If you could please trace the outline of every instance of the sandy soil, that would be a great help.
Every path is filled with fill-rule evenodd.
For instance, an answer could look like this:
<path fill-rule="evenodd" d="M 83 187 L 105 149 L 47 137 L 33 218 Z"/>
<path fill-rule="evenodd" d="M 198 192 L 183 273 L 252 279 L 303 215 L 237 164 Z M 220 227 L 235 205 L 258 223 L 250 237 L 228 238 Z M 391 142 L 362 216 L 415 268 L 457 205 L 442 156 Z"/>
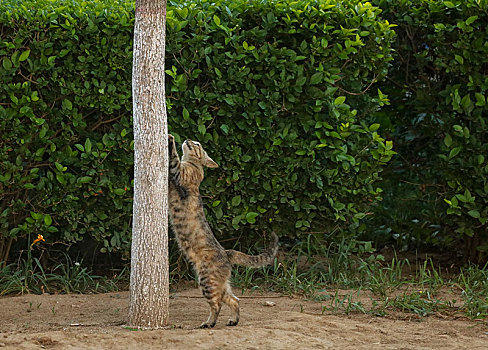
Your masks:
<path fill-rule="evenodd" d="M 224 307 L 217 326 L 213 330 L 195 329 L 207 316 L 207 305 L 198 290 L 192 288 L 175 293 L 171 301 L 171 326 L 168 330 L 146 331 L 136 331 L 123 328 L 127 316 L 128 292 L 91 295 L 31 295 L 0 298 L 0 347 L 8 349 L 225 349 L 451 349 L 488 349 L 488 327 L 479 323 L 461 319 L 430 317 L 419 320 L 407 314 L 385 317 L 377 317 L 361 314 L 350 315 L 322 313 L 322 303 L 270 294 L 246 294 L 241 297 L 241 323 L 236 327 L 226 327 L 225 323 L 230 314 Z"/>

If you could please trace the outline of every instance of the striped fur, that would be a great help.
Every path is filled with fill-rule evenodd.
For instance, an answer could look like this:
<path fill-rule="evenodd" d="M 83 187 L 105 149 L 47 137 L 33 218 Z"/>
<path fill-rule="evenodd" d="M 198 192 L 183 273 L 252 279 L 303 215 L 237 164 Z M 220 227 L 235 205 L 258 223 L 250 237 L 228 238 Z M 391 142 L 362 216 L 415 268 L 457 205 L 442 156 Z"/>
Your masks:
<path fill-rule="evenodd" d="M 181 161 L 178 156 L 173 136 L 169 134 L 169 193 L 170 217 L 179 247 L 192 264 L 198 276 L 201 290 L 210 305 L 210 314 L 206 322 L 202 323 L 201 328 L 211 328 L 215 326 L 222 304 L 229 305 L 233 315 L 226 325 L 235 326 L 239 321 L 239 300 L 232 292 L 229 281 L 233 264 L 237 264 L 252 267 L 261 267 L 272 263 L 277 252 L 278 246 L 278 237 L 272 232 L 272 245 L 260 255 L 252 256 L 233 250 L 225 250 L 216 239 L 209 226 L 204 214 L 203 205 L 199 190 L 199 186 L 204 177 L 204 167 L 217 168 L 218 166 L 207 154 L 198 142 L 187 140 L 182 145 L 183 155 Z"/>

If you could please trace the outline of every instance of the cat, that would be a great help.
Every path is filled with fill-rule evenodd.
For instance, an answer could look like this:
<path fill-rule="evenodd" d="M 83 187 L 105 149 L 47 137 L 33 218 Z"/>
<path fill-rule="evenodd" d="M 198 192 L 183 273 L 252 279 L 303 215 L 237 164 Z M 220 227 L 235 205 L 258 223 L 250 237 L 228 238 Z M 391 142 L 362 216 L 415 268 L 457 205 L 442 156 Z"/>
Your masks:
<path fill-rule="evenodd" d="M 235 327 L 239 321 L 239 300 L 232 292 L 229 281 L 233 264 L 251 267 L 261 267 L 272 263 L 278 249 L 278 237 L 274 232 L 270 233 L 273 241 L 269 248 L 259 255 L 253 256 L 234 250 L 225 250 L 216 239 L 205 217 L 202 199 L 199 192 L 199 186 L 204 177 L 204 167 L 217 168 L 218 166 L 207 154 L 199 142 L 188 140 L 184 141 L 182 148 L 183 153 L 181 162 L 176 149 L 175 142 L 173 135 L 168 135 L 169 167 L 169 214 L 178 245 L 186 257 L 192 264 L 198 276 L 199 284 L 203 295 L 208 301 L 210 308 L 210 314 L 207 320 L 199 328 L 211 328 L 215 326 L 222 304 L 228 305 L 233 315 L 226 325 Z"/>

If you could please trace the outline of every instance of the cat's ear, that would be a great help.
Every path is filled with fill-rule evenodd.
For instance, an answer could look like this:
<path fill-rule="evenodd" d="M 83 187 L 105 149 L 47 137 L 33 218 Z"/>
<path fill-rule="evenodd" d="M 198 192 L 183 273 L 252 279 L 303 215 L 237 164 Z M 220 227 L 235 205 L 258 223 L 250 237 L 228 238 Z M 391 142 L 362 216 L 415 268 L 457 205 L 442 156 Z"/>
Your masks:
<path fill-rule="evenodd" d="M 204 165 L 209 168 L 218 168 L 218 164 L 214 161 L 205 153 L 204 161 Z"/>

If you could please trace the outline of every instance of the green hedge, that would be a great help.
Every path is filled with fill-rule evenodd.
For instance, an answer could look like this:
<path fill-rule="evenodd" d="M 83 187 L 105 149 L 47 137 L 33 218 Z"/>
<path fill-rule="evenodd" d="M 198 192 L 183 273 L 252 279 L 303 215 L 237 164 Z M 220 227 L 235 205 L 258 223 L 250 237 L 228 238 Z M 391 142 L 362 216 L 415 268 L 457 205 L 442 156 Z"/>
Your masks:
<path fill-rule="evenodd" d="M 101 2 L 2 1 L 0 8 L 0 24 L 2 35 L 0 45 L 0 102 L 0 198 L 0 223 L 2 236 L 29 238 L 41 232 L 48 242 L 76 242 L 90 236 L 105 243 L 106 248 L 116 247 L 127 250 L 129 246 L 132 171 L 130 67 L 131 7 L 127 5 L 106 5 Z"/>
<path fill-rule="evenodd" d="M 388 82 L 382 88 L 390 97 L 391 103 L 378 117 L 381 123 L 392 128 L 397 149 L 401 155 L 388 171 L 397 185 L 400 178 L 406 181 L 399 187 L 391 186 L 393 199 L 388 213 L 403 213 L 388 223 L 397 222 L 397 229 L 411 232 L 418 232 L 418 241 L 440 243 L 466 241 L 466 257 L 476 258 L 477 250 L 487 250 L 488 188 L 488 126 L 486 122 L 488 110 L 487 98 L 488 92 L 488 2 L 475 0 L 434 1 L 430 0 L 376 0 L 372 2 L 384 10 L 382 15 L 397 26 L 397 41 L 394 46 L 396 53 L 394 68 L 390 70 Z"/>
<path fill-rule="evenodd" d="M 393 156 L 392 143 L 377 135 L 378 124 L 370 125 L 370 114 L 389 101 L 373 84 L 385 75 L 391 59 L 392 26 L 378 17 L 380 10 L 367 3 L 351 0 L 307 2 L 252 1 L 193 2 L 170 5 L 167 12 L 167 94 L 170 130 L 179 141 L 184 137 L 200 140 L 220 168 L 208 171 L 202 190 L 210 223 L 219 237 L 232 237 L 254 231 L 269 231 L 271 226 L 282 235 L 293 237 L 297 231 L 333 232 L 356 229 L 381 191 L 376 185 L 382 166 Z M 48 241 L 76 242 L 92 236 L 104 244 L 104 250 L 129 252 L 131 221 L 132 172 L 131 85 L 133 3 L 112 1 L 25 1 L 9 0 L 0 3 L 0 80 L 0 195 L 2 202 L 0 221 L 3 236 L 24 238 L 35 233 L 44 233 Z"/>

